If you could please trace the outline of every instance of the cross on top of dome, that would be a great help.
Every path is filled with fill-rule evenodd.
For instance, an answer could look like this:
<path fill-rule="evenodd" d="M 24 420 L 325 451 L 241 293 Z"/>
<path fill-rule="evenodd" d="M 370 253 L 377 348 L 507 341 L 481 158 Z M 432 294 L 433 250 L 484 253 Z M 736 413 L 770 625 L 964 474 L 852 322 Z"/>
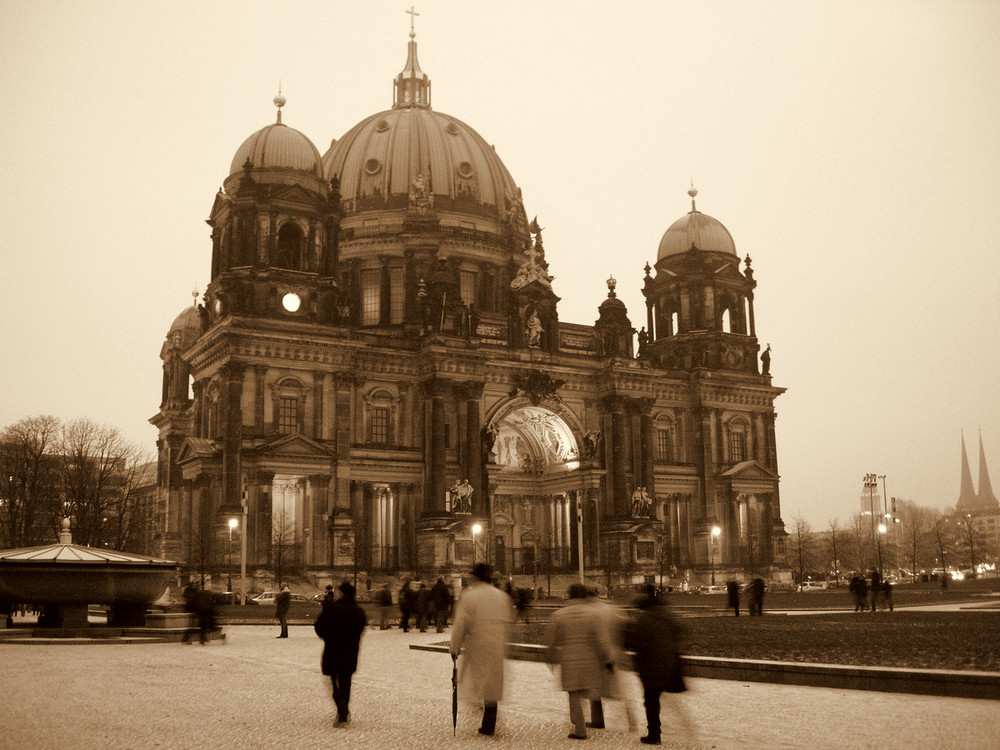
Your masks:
<path fill-rule="evenodd" d="M 393 108 L 419 107 L 430 108 L 430 81 L 428 76 L 420 69 L 417 57 L 414 22 L 418 13 L 412 7 L 405 12 L 411 16 L 411 28 L 407 59 L 403 70 L 399 73 L 394 82 L 394 97 Z"/>

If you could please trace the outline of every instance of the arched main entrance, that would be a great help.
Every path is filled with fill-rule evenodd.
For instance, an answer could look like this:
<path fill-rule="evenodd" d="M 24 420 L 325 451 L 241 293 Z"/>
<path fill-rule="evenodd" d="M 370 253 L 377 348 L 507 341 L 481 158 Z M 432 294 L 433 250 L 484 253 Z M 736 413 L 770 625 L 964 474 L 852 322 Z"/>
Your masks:
<path fill-rule="evenodd" d="M 541 575 L 576 570 L 579 563 L 579 537 L 578 514 L 582 512 L 585 550 L 593 547 L 586 539 L 597 534 L 596 504 L 588 497 L 588 490 L 596 486 L 590 471 L 581 464 L 580 433 L 575 416 L 570 411 L 533 403 L 526 399 L 515 399 L 496 411 L 486 426 L 494 435 L 493 446 L 487 457 L 486 469 L 491 503 L 490 556 L 499 574 Z"/>

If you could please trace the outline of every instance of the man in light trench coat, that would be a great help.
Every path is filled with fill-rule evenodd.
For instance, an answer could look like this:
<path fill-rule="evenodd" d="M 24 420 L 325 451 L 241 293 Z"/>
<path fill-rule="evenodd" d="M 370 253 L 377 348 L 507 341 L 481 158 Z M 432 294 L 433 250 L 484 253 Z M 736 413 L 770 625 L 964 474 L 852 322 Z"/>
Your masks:
<path fill-rule="evenodd" d="M 496 727 L 498 701 L 502 700 L 504 683 L 504 661 L 509 628 L 512 618 L 512 602 L 508 595 L 491 584 L 492 572 L 490 566 L 480 563 L 475 566 L 470 584 L 462 592 L 455 609 L 455 617 L 450 642 L 450 651 L 453 656 L 459 656 L 459 694 L 464 700 L 482 704 L 484 708 L 480 734 L 493 735 Z"/>
<path fill-rule="evenodd" d="M 565 606 L 555 612 L 552 617 L 549 644 L 549 662 L 559 664 L 562 689 L 568 693 L 570 717 L 574 730 L 567 736 L 571 739 L 586 739 L 588 735 L 583 706 L 583 700 L 596 700 L 600 699 L 605 673 L 611 673 L 615 668 L 615 659 L 618 649 L 612 640 L 598 608 L 587 603 L 588 590 L 584 584 L 574 583 L 569 588 L 569 601 Z"/>

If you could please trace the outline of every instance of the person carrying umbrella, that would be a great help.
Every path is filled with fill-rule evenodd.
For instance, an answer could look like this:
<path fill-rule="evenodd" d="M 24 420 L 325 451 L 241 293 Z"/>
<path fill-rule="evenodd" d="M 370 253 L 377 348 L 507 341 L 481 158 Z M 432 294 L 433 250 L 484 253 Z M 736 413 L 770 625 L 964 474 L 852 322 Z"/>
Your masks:
<path fill-rule="evenodd" d="M 457 660 L 457 682 L 464 700 L 483 704 L 483 718 L 478 733 L 492 736 L 495 732 L 498 702 L 503 698 L 504 662 L 508 632 L 512 617 L 512 603 L 508 595 L 491 585 L 492 572 L 489 565 L 481 563 L 474 567 L 472 580 L 458 600 L 450 642 L 450 654 Z M 457 693 L 453 698 L 453 713 L 457 718 Z"/>

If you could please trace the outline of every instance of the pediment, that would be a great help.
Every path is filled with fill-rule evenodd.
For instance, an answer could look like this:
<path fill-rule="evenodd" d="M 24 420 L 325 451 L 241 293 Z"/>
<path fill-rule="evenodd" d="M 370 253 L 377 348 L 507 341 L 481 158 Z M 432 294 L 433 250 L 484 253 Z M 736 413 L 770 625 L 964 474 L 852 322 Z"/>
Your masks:
<path fill-rule="evenodd" d="M 304 435 L 297 433 L 289 435 L 283 435 L 258 446 L 247 453 L 257 456 L 307 458 L 317 458 L 330 459 L 334 453 L 322 444 Z"/>
<path fill-rule="evenodd" d="M 222 213 L 229 210 L 232 202 L 231 198 L 221 191 L 219 191 L 216 195 L 210 214 L 210 218 L 214 219 Z"/>
<path fill-rule="evenodd" d="M 306 190 L 299 185 L 289 185 L 276 190 L 270 197 L 272 201 L 277 201 L 299 203 L 315 204 L 317 200 L 316 195 Z"/>
<path fill-rule="evenodd" d="M 221 455 L 221 451 L 214 441 L 209 439 L 189 437 L 183 443 L 177 459 L 177 464 L 182 464 L 188 461 L 210 459 Z"/>
<path fill-rule="evenodd" d="M 779 476 L 754 460 L 739 462 L 724 472 L 720 473 L 720 477 L 729 479 L 733 481 L 755 481 L 776 482 L 779 480 Z"/>

